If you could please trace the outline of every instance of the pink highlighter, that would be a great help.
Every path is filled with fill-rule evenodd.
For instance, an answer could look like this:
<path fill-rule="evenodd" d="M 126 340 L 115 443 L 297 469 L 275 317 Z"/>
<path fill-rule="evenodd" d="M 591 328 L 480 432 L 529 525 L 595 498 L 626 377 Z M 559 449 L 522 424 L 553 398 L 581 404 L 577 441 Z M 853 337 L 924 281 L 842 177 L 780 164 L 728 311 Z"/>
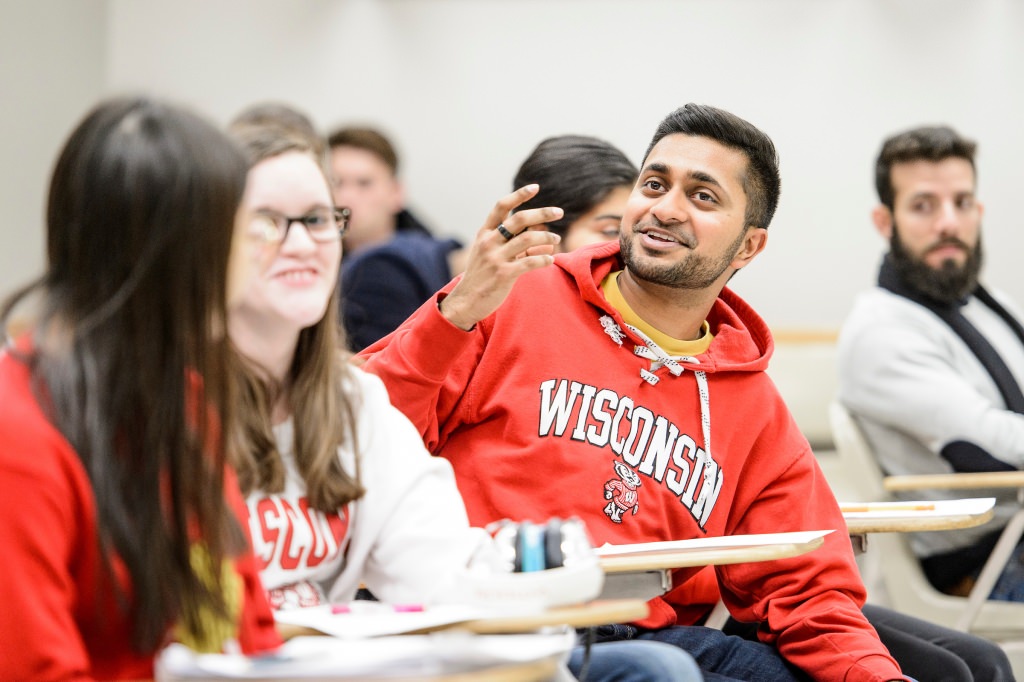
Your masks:
<path fill-rule="evenodd" d="M 420 604 L 387 604 L 376 602 L 360 600 L 343 604 L 335 604 L 331 606 L 331 614 L 369 614 L 386 612 L 399 613 L 424 612 L 424 606 Z"/>

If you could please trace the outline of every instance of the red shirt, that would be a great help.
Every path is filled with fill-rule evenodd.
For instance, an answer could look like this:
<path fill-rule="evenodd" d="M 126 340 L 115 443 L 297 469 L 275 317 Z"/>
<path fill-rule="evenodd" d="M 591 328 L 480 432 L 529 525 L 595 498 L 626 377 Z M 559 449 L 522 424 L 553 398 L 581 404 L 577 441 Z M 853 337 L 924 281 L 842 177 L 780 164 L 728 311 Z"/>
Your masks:
<path fill-rule="evenodd" d="M 712 576 L 730 612 L 741 621 L 762 623 L 758 636 L 815 679 L 875 682 L 900 678 L 899 668 L 860 611 L 865 595 L 841 512 L 809 446 L 765 371 L 774 346 L 767 325 L 740 297 L 725 288 L 706 315 L 714 339 L 705 353 L 669 362 L 658 356 L 607 300 L 599 287 L 609 273 L 623 268 L 616 243 L 606 243 L 558 255 L 553 266 L 524 274 L 496 312 L 465 333 L 440 314 L 437 302 L 456 285 L 452 282 L 390 335 L 361 352 L 365 369 L 381 376 L 394 403 L 417 426 L 429 450 L 451 461 L 472 524 L 480 526 L 501 518 L 540 520 L 575 515 L 584 521 L 595 545 L 832 528 L 822 547 L 801 557 L 715 567 L 714 572 L 683 568 L 673 575 L 676 589 L 651 601 L 647 627 L 697 624 L 714 602 Z"/>
<path fill-rule="evenodd" d="M 110 589 L 99 589 L 106 572 L 97 539 L 97 512 L 91 484 L 76 452 L 47 419 L 32 394 L 28 368 L 7 353 L 0 353 L 0 549 L 4 571 L 0 609 L 0 680 L 71 680 L 153 678 L 153 654 L 137 654 L 131 646 L 133 625 Z M 237 630 L 243 651 L 251 653 L 273 649 L 280 644 L 250 551 L 233 562 L 246 590 Z M 244 520 L 244 504 L 233 476 L 226 477 L 226 496 L 235 513 Z M 116 570 L 117 579 L 127 582 L 125 570 Z"/>

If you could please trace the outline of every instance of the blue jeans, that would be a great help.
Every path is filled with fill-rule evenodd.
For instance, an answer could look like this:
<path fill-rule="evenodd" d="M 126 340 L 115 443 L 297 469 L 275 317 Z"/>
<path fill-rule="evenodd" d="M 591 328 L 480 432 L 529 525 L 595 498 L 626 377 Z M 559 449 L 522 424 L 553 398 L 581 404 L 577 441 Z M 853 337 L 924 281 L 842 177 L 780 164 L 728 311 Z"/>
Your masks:
<path fill-rule="evenodd" d="M 1024 602 L 1024 541 L 1021 541 L 1016 547 L 1009 558 L 988 599 L 1005 601 Z"/>
<path fill-rule="evenodd" d="M 794 682 L 805 679 L 785 662 L 774 647 L 762 643 L 724 634 L 720 630 L 699 626 L 678 626 L 655 630 L 643 630 L 628 624 L 598 626 L 596 633 L 599 641 L 639 641 L 660 642 L 673 645 L 693 657 L 707 681 L 724 682 L 730 680 L 739 680 L 749 682 Z"/>
<path fill-rule="evenodd" d="M 703 678 L 699 669 L 693 658 L 678 648 L 663 643 L 635 640 L 596 643 L 591 646 L 585 677 L 580 677 L 586 653 L 583 646 L 576 646 L 571 654 L 568 666 L 574 676 L 586 682 L 700 682 Z"/>

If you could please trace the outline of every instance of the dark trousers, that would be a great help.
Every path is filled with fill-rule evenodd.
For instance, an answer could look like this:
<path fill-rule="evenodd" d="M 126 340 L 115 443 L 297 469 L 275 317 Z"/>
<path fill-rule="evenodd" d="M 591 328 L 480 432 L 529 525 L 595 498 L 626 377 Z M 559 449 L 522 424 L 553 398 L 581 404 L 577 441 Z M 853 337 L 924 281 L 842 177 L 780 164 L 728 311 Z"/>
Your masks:
<path fill-rule="evenodd" d="M 866 603 L 862 612 L 878 633 L 880 639 L 899 664 L 904 674 L 922 682 L 1013 682 L 1015 678 L 1005 652 L 990 640 L 942 626 L 886 608 Z M 729 619 L 722 631 L 756 640 L 756 626 Z"/>

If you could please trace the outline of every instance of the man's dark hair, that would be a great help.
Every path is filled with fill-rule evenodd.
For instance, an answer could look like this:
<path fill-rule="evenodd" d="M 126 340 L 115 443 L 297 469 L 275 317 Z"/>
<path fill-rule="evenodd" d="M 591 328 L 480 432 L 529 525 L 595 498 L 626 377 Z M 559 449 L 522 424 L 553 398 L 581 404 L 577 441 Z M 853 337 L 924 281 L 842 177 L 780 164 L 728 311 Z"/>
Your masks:
<path fill-rule="evenodd" d="M 781 186 L 778 155 L 771 139 L 763 132 L 748 122 L 731 113 L 711 106 L 689 103 L 669 114 L 659 125 L 644 155 L 644 164 L 656 144 L 668 135 L 680 133 L 690 136 L 706 137 L 743 153 L 748 159 L 748 170 L 740 180 L 747 197 L 747 207 L 744 219 L 746 225 L 767 228 L 773 217 L 777 207 Z"/>
<path fill-rule="evenodd" d="M 564 214 L 561 219 L 547 223 L 548 230 L 564 236 L 569 226 L 607 197 L 612 190 L 624 186 L 631 187 L 636 181 L 638 170 L 620 150 L 605 141 L 593 137 L 576 135 L 564 135 L 544 139 L 530 154 L 520 167 L 513 181 L 513 190 L 533 182 L 540 185 L 539 193 L 516 210 L 547 206 L 562 207 Z"/>
<path fill-rule="evenodd" d="M 938 162 L 948 158 L 961 158 L 967 160 L 976 174 L 974 157 L 977 144 L 972 140 L 962 137 L 953 128 L 946 126 L 926 126 L 905 131 L 894 135 L 885 140 L 877 159 L 875 176 L 876 188 L 881 203 L 890 209 L 894 210 L 895 191 L 891 181 L 891 169 L 896 164 L 923 160 Z"/>

